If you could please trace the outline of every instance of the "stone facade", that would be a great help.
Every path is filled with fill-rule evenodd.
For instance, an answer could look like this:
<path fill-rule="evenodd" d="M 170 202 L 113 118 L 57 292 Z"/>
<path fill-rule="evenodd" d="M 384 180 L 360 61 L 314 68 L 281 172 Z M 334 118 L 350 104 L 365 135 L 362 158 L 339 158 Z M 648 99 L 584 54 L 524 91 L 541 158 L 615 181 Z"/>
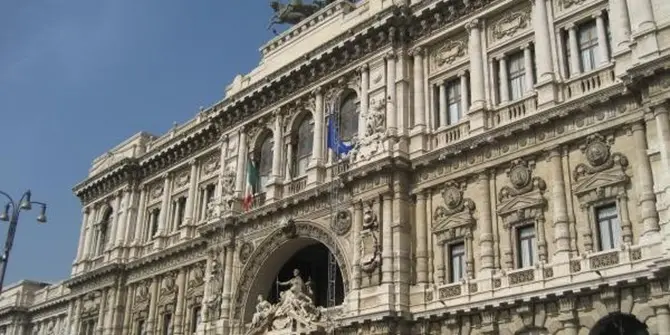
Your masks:
<path fill-rule="evenodd" d="M 335 1 L 262 46 L 263 62 L 249 74 L 235 77 L 223 100 L 161 137 L 139 133 L 94 161 L 88 177 L 73 189 L 84 205 L 81 237 L 71 277 L 56 286 L 24 282 L 2 293 L 0 334 L 115 334 L 284 334 L 333 331 L 341 334 L 607 334 L 613 324 L 653 334 L 670 334 L 670 214 L 668 210 L 670 173 L 670 4 L 665 0 L 407 0 Z M 324 245 L 339 268 L 341 297 L 337 305 L 317 306 L 315 294 L 303 299 L 302 289 L 284 291 L 280 303 L 266 301 L 283 265 L 296 253 L 312 244 Z M 346 142 L 354 148 L 339 160 L 326 146 L 327 116 L 339 110 L 342 133 L 352 133 Z M 242 209 L 249 160 L 259 161 L 263 182 L 248 210 Z"/>

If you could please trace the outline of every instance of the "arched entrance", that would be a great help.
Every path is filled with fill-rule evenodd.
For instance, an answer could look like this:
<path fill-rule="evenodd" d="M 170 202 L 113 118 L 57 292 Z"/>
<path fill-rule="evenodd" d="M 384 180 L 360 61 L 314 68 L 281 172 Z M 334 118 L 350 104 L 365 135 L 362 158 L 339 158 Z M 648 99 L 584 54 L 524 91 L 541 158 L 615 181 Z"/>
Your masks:
<path fill-rule="evenodd" d="M 319 307 L 329 307 L 328 299 L 329 293 L 333 295 L 335 306 L 342 304 L 344 297 L 344 291 L 341 269 L 335 264 L 334 272 L 329 276 L 330 266 L 330 251 L 326 246 L 314 240 L 314 244 L 304 247 L 296 253 L 283 265 L 275 279 L 275 284 L 270 286 L 270 291 L 265 297 L 270 303 L 275 304 L 279 302 L 280 292 L 286 290 L 286 287 L 282 287 L 276 282 L 279 281 L 285 282 L 292 277 L 294 269 L 298 269 L 302 278 L 312 291 L 314 304 Z"/>
<path fill-rule="evenodd" d="M 646 325 L 638 320 L 636 317 L 628 314 L 618 313 L 612 313 L 602 318 L 589 332 L 589 335 L 649 335 Z"/>
<path fill-rule="evenodd" d="M 262 295 L 272 304 L 278 298 L 276 280 L 287 281 L 292 277 L 291 272 L 297 267 L 301 272 L 302 279 L 306 282 L 311 276 L 315 284 L 312 288 L 315 294 L 315 305 L 325 306 L 327 297 L 323 295 L 328 291 L 327 275 L 328 253 L 332 253 L 337 265 L 336 273 L 335 290 L 336 304 L 341 304 L 348 289 L 348 279 L 349 273 L 347 263 L 341 248 L 332 234 L 321 227 L 310 222 L 289 221 L 290 223 L 285 222 L 259 244 L 243 267 L 233 301 L 234 305 L 233 318 L 245 324 L 251 320 L 256 309 L 257 296 Z"/>

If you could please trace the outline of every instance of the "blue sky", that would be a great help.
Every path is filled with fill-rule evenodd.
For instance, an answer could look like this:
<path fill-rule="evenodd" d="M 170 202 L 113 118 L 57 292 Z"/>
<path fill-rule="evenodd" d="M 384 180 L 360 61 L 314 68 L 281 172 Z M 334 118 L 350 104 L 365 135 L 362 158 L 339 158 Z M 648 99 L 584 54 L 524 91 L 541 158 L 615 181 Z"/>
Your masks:
<path fill-rule="evenodd" d="M 35 220 L 38 211 L 22 213 L 5 281 L 6 285 L 24 278 L 56 282 L 68 277 L 76 251 L 81 219 L 81 205 L 70 189 L 85 177 L 92 160 L 126 138 L 142 130 L 157 134 L 167 131 L 174 122 L 184 122 L 196 114 L 200 106 L 209 106 L 223 97 L 224 88 L 237 73 L 246 73 L 259 62 L 258 48 L 273 36 L 266 29 L 271 12 L 266 0 L 6 0 L 0 2 L 0 138 L 4 142 L 0 165 L 0 189 L 18 198 L 24 189 L 31 188 L 34 200 L 48 202 L 48 224 L 38 225 Z M 4 242 L 8 225 L 0 222 L 0 241 Z"/>

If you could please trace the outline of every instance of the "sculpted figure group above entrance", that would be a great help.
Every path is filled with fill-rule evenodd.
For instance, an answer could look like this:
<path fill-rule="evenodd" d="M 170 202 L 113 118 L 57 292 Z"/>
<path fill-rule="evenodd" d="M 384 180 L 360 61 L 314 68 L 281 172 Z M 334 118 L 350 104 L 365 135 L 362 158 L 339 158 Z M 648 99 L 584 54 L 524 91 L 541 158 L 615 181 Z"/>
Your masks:
<path fill-rule="evenodd" d="M 270 21 L 268 28 L 269 29 L 276 24 L 289 24 L 293 25 L 298 23 L 334 1 L 335 0 L 324 0 L 322 1 L 316 0 L 311 3 L 305 3 L 301 0 L 289 0 L 289 3 L 282 3 L 279 1 L 271 1 L 270 5 L 274 11 L 274 13 Z"/>
<path fill-rule="evenodd" d="M 271 334 L 276 331 L 288 330 L 301 332 L 304 331 L 323 329 L 324 327 L 322 309 L 314 305 L 313 295 L 309 282 L 305 283 L 300 274 L 299 269 L 294 269 L 293 273 L 293 277 L 286 281 L 277 281 L 278 286 L 289 287 L 289 288 L 281 292 L 279 302 L 273 305 L 266 300 L 260 294 L 257 299 L 256 311 L 252 318 L 251 328 L 246 335 L 265 334 Z"/>

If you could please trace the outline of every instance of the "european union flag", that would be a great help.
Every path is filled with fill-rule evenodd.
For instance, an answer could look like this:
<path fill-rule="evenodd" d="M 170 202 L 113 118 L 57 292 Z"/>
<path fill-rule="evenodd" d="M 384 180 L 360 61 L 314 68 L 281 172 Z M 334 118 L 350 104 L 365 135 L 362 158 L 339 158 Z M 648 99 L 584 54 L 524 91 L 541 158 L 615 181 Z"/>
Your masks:
<path fill-rule="evenodd" d="M 353 145 L 348 145 L 342 142 L 340 138 L 334 123 L 333 120 L 333 116 L 328 117 L 328 121 L 327 128 L 328 126 L 327 135 L 327 147 L 335 152 L 338 157 L 343 154 L 347 154 L 353 147 Z"/>

